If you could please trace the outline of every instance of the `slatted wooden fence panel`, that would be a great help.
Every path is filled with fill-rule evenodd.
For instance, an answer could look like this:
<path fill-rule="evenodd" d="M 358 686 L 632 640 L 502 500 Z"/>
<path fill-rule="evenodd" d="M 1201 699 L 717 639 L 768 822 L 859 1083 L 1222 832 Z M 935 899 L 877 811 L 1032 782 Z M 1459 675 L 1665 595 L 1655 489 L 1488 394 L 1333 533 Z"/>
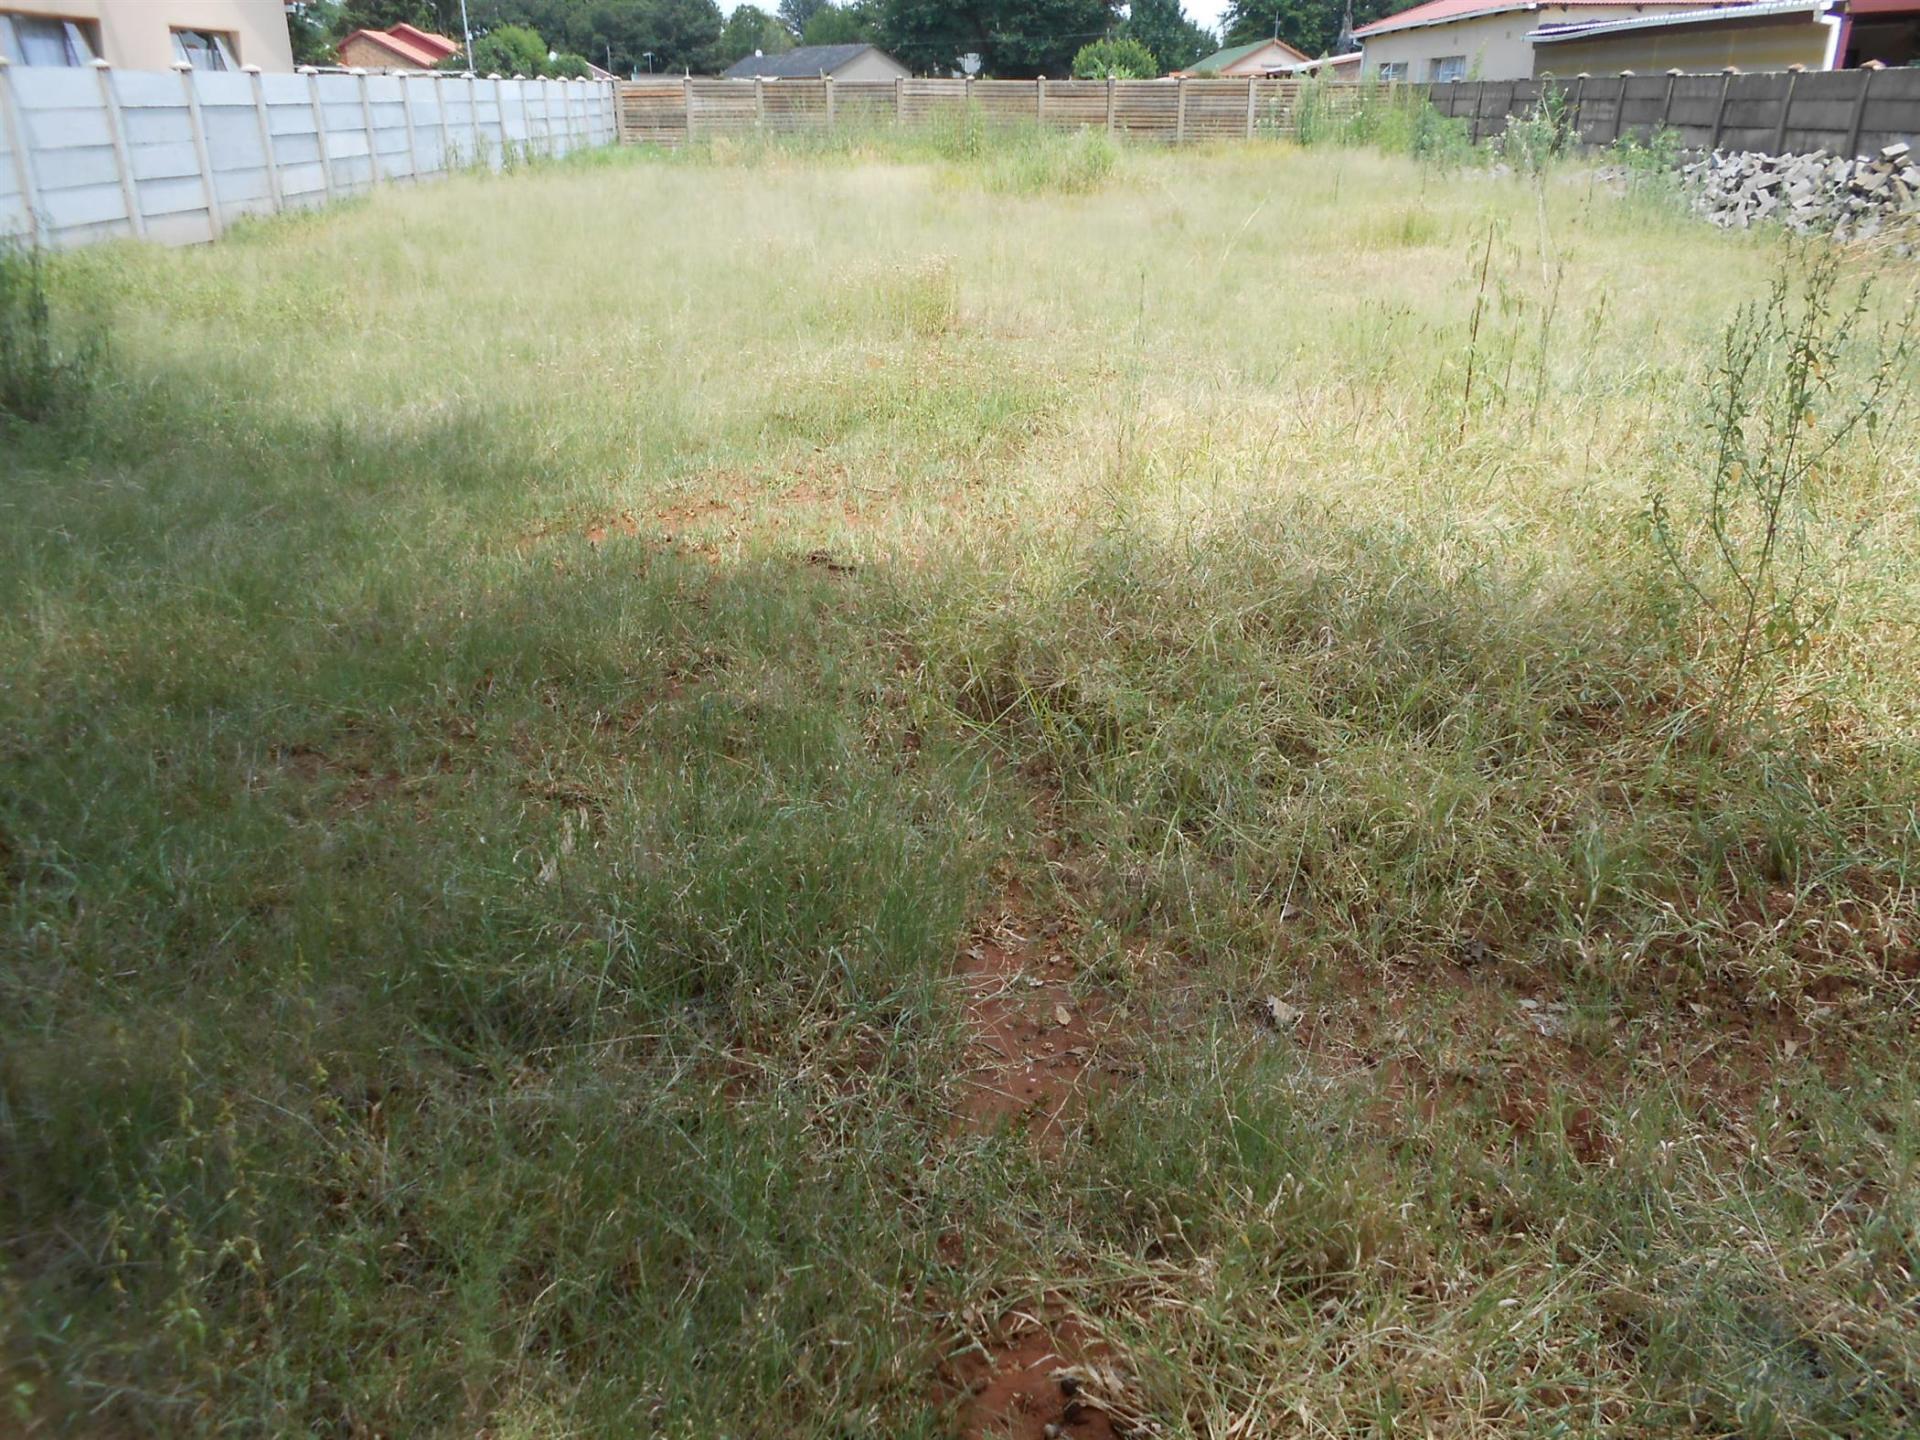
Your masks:
<path fill-rule="evenodd" d="M 1173 142 L 1177 135 L 1178 88 L 1175 82 L 1151 80 L 1123 80 L 1115 82 L 1115 133 L 1132 138 Z"/>
<path fill-rule="evenodd" d="M 1070 129 L 1104 129 L 1107 125 L 1109 89 L 1108 83 L 1100 80 L 1047 81 L 1041 122 L 1051 127 Z"/>
<path fill-rule="evenodd" d="M 1039 121 L 1038 87 L 1034 81 L 1002 80 L 979 80 L 968 86 L 965 81 L 944 83 L 960 86 L 955 93 L 963 105 L 969 99 L 981 117 L 988 121 L 1012 124 L 1033 124 Z"/>
<path fill-rule="evenodd" d="M 673 145 L 694 137 L 765 131 L 787 133 L 834 125 L 920 125 L 969 113 L 990 123 L 1109 129 L 1131 139 L 1189 143 L 1298 134 L 1303 82 L 1295 80 L 1034 81 L 911 79 L 893 82 L 809 80 L 749 81 L 693 79 L 628 83 L 619 86 L 617 112 L 624 141 Z M 1559 92 L 1580 142 L 1595 147 L 1672 129 L 1683 147 L 1866 153 L 1920 134 L 1920 69 L 1802 73 L 1617 75 L 1397 87 L 1392 93 L 1410 104 L 1428 100 L 1441 114 L 1461 119 L 1476 142 L 1501 134 L 1512 116 L 1532 113 L 1551 90 Z M 543 115 L 538 99 L 515 106 L 483 86 L 470 101 L 484 133 L 535 140 L 560 132 L 567 117 Z M 1319 86 L 1313 101 L 1322 117 L 1350 111 L 1377 90 L 1345 83 Z M 346 154 L 343 170 L 360 162 Z"/>
<path fill-rule="evenodd" d="M 618 108 L 621 138 L 625 141 L 675 147 L 685 143 L 688 126 L 688 109 L 685 83 L 679 79 L 668 82 L 636 82 L 619 85 Z"/>

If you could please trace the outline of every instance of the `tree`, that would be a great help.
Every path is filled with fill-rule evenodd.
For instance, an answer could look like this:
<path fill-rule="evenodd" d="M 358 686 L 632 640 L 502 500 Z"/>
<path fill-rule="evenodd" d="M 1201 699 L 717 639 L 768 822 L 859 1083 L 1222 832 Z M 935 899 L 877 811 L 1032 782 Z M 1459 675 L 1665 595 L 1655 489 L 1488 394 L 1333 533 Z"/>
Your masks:
<path fill-rule="evenodd" d="M 808 45 L 827 45 L 870 42 L 873 32 L 873 21 L 864 7 L 827 4 L 818 8 L 802 30 L 802 42 Z"/>
<path fill-rule="evenodd" d="M 501 25 L 475 38 L 473 45 L 473 68 L 480 74 L 522 75 L 535 76 L 542 74 L 548 63 L 549 46 L 535 31 L 522 25 Z"/>
<path fill-rule="evenodd" d="M 1277 21 L 1279 37 L 1311 57 L 1331 53 L 1339 37 L 1346 9 L 1346 0 L 1233 0 L 1223 20 L 1224 40 L 1227 45 L 1243 44 L 1272 37 Z M 1353 22 L 1357 27 L 1404 7 L 1397 0 L 1353 0 Z"/>
<path fill-rule="evenodd" d="M 804 36 L 809 26 L 820 12 L 833 7 L 830 0 L 780 0 L 778 7 L 778 18 L 795 35 Z M 836 42 L 810 42 L 806 43 L 834 43 Z"/>
<path fill-rule="evenodd" d="M 461 12 L 459 0 L 341 0 L 337 7 L 336 34 L 341 35 L 362 28 L 384 30 L 402 22 L 428 31 L 456 37 L 460 36 Z M 476 6 L 475 23 L 481 21 Z"/>
<path fill-rule="evenodd" d="M 719 42 L 718 63 L 724 67 L 755 53 L 777 54 L 792 48 L 794 42 L 792 34 L 774 17 L 752 4 L 744 3 L 737 6 L 722 28 Z"/>
<path fill-rule="evenodd" d="M 331 0 L 296 0 L 285 10 L 293 59 L 296 65 L 324 65 L 334 63 L 336 57 L 334 48 L 340 7 Z"/>
<path fill-rule="evenodd" d="M 1138 41 L 1151 53 L 1158 63 L 1157 75 L 1186 68 L 1218 47 L 1214 35 L 1187 17 L 1179 0 L 1130 0 L 1128 19 L 1119 32 L 1122 36 Z"/>
<path fill-rule="evenodd" d="M 387 29 L 398 23 L 419 24 L 426 19 L 428 7 L 420 0 L 346 0 L 339 6 L 337 22 L 342 33 L 363 29 Z"/>
<path fill-rule="evenodd" d="M 1152 79 L 1161 72 L 1153 54 L 1137 40 L 1125 37 L 1095 41 L 1081 48 L 1073 60 L 1072 76 L 1083 79 Z"/>
<path fill-rule="evenodd" d="M 1085 42 L 1111 34 L 1118 18 L 1114 0 L 936 0 L 880 0 L 880 44 L 913 69 L 952 72 L 962 54 L 980 53 L 985 74 L 1013 78 L 1069 74 L 1074 56 Z"/>
<path fill-rule="evenodd" d="M 477 33 L 508 25 L 526 26 L 548 39 L 554 49 L 586 57 L 619 73 L 648 70 L 648 52 L 654 72 L 709 72 L 715 68 L 723 19 L 714 0 L 468 0 L 470 16 Z M 455 18 L 443 32 L 457 38 L 459 0 L 433 0 L 433 4 L 452 7 Z"/>

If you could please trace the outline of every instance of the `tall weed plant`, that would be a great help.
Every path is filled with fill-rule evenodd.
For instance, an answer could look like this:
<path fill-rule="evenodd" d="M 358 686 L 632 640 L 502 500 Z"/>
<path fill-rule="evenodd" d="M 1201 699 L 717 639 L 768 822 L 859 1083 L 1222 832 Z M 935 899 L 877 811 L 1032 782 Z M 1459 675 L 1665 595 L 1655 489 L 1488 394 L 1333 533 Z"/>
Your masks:
<path fill-rule="evenodd" d="M 1677 602 L 1670 611 L 1701 687 L 1709 736 L 1723 743 L 1762 731 L 1800 687 L 1791 683 L 1838 612 L 1844 575 L 1860 543 L 1861 527 L 1848 521 L 1835 478 L 1871 465 L 1883 437 L 1893 428 L 1914 348 L 1914 307 L 1879 328 L 1870 324 L 1871 281 L 1843 294 L 1838 258 L 1829 250 L 1789 258 L 1763 299 L 1741 308 L 1725 328 L 1707 392 L 1701 438 L 1682 449 L 1700 462 L 1698 472 L 1657 476 L 1648 491 L 1649 530 Z"/>

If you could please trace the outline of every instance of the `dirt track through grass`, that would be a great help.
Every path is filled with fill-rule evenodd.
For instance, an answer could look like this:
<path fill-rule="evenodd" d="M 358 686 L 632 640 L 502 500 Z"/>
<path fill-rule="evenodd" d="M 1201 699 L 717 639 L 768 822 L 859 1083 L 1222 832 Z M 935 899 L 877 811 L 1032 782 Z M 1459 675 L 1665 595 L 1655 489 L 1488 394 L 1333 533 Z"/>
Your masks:
<path fill-rule="evenodd" d="M 1720 643 L 1646 528 L 1649 486 L 1700 514 L 1721 338 L 1738 305 L 1809 262 L 1770 236 L 1727 237 L 1565 171 L 1536 188 L 1367 152 L 1127 154 L 1078 194 L 988 190 L 973 164 L 748 152 L 462 180 L 173 252 L 103 248 L 53 267 L 61 322 L 110 337 L 84 406 L 0 436 L 0 1392 L 29 1432 L 926 1437 L 1152 1424 L 1160 1435 L 1906 1435 L 1920 1416 L 1916 1210 L 1916 445 L 1901 411 L 1824 465 L 1795 524 L 1814 624 L 1768 655 L 1747 729 L 1712 724 Z M 1851 255 L 1887 317 L 1914 284 L 1902 263 Z M 1833 367 L 1843 399 L 1871 369 L 1865 347 Z M 1081 1408 L 1068 1416 L 1056 1364 L 1081 1363 Z"/>

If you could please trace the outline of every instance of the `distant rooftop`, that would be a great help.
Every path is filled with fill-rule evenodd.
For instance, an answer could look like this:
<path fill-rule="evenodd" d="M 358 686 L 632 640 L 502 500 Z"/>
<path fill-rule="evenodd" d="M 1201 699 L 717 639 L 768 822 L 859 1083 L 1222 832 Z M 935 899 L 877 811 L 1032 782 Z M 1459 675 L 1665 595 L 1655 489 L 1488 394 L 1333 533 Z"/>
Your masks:
<path fill-rule="evenodd" d="M 723 71 L 723 78 L 815 78 L 835 72 L 865 52 L 876 48 L 867 43 L 803 46 L 778 54 L 746 56 Z"/>
<path fill-rule="evenodd" d="M 462 49 L 461 45 L 447 37 L 422 30 L 409 24 L 401 23 L 384 30 L 360 29 L 344 37 L 340 43 L 342 47 L 357 38 L 362 38 L 393 54 L 400 62 L 423 69 L 432 69 Z"/>
<path fill-rule="evenodd" d="M 1272 39 L 1262 39 L 1249 43 L 1225 48 L 1193 63 L 1181 73 L 1189 75 L 1203 75 L 1216 73 L 1264 48 L 1275 46 L 1300 60 L 1305 60 L 1309 58 L 1302 52 L 1283 41 Z"/>

